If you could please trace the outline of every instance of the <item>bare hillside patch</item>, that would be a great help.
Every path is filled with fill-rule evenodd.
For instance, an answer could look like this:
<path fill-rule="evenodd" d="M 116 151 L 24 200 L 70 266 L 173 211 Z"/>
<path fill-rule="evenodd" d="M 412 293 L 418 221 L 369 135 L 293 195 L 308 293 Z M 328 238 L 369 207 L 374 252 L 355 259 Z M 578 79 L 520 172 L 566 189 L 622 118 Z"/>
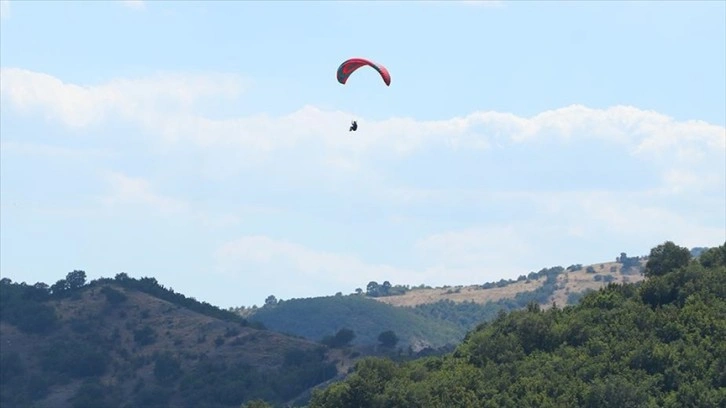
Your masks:
<path fill-rule="evenodd" d="M 421 304 L 435 303 L 442 300 L 451 300 L 455 302 L 461 302 L 470 301 L 483 304 L 491 301 L 495 301 L 506 298 L 512 298 L 518 293 L 531 291 L 536 289 L 542 285 L 542 281 L 534 280 L 528 281 L 522 281 L 510 284 L 504 287 L 500 287 L 485 289 L 478 285 L 460 286 L 445 288 L 419 289 L 414 289 L 402 295 L 379 297 L 375 298 L 376 300 L 396 306 L 415 306 Z"/>

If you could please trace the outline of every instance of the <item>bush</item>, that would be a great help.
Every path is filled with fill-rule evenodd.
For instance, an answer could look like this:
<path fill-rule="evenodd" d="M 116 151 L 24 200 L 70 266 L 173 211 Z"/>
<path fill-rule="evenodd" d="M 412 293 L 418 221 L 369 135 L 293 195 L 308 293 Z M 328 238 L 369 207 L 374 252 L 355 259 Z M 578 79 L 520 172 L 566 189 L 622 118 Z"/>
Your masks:
<path fill-rule="evenodd" d="M 113 288 L 108 286 L 104 286 L 100 292 L 105 295 L 107 300 L 110 304 L 115 305 L 123 302 L 127 300 L 127 296 L 123 293 Z"/>
<path fill-rule="evenodd" d="M 156 333 L 149 325 L 145 325 L 142 329 L 136 330 L 134 332 L 134 340 L 138 345 L 143 346 L 154 344 L 156 340 Z"/>

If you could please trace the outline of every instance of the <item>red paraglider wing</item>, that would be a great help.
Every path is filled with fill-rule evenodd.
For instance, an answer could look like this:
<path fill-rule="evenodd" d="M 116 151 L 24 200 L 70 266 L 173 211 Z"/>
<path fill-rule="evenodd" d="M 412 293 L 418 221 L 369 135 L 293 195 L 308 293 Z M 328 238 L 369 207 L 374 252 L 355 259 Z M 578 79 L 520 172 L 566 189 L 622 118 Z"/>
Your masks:
<path fill-rule="evenodd" d="M 391 78 L 389 72 L 384 66 L 363 58 L 352 58 L 343 62 L 339 67 L 337 71 L 337 78 L 339 83 L 345 84 L 351 74 L 359 68 L 363 66 L 370 66 L 376 70 L 380 75 L 387 86 L 390 86 Z"/>

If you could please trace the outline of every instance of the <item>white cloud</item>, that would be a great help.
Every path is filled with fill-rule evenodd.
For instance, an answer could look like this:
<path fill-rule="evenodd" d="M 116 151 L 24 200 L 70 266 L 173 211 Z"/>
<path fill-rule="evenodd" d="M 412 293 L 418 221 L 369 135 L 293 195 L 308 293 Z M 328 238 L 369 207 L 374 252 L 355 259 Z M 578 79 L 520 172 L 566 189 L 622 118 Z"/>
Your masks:
<path fill-rule="evenodd" d="M 726 188 L 726 167 L 723 174 L 703 172 L 688 168 L 674 168 L 664 172 L 663 176 L 664 192 L 668 193 L 677 194 L 718 190 Z"/>
<path fill-rule="evenodd" d="M 123 5 L 129 8 L 137 10 L 141 10 L 145 8 L 145 1 L 143 0 L 120 0 Z"/>
<path fill-rule="evenodd" d="M 430 265 L 426 272 L 426 281 L 444 285 L 446 280 L 462 283 L 481 283 L 524 272 L 527 267 L 526 260 L 512 256 L 512 252 L 533 254 L 536 247 L 525 230 L 514 223 L 508 225 L 476 226 L 455 230 L 450 230 L 432 234 L 417 241 L 415 245 L 418 254 Z"/>
<path fill-rule="evenodd" d="M 662 203 L 665 197 L 662 192 L 653 191 L 627 194 L 618 194 L 605 192 L 582 194 L 576 200 L 577 206 L 581 209 L 576 216 L 579 222 L 597 226 L 600 232 L 619 237 L 625 237 L 633 242 L 656 243 L 670 238 L 682 245 L 691 246 L 714 245 L 726 239 L 726 226 L 701 221 L 703 208 L 715 208 L 707 203 L 700 203 L 701 208 L 694 207 L 692 211 L 678 211 Z M 722 209 L 726 203 L 722 198 Z M 703 197 L 697 200 L 703 201 Z"/>
<path fill-rule="evenodd" d="M 243 88 L 245 82 L 237 76 L 222 74 L 194 75 L 188 74 L 167 74 L 161 73 L 151 77 L 138 79 L 117 79 L 102 85 L 91 86 L 66 83 L 50 75 L 16 68 L 1 68 L 0 73 L 0 92 L 19 109 L 25 112 L 40 108 L 50 119 L 57 120 L 71 128 L 80 128 L 99 124 L 106 120 L 120 118 L 134 122 L 146 127 L 162 128 L 174 123 L 167 115 L 171 112 L 178 116 L 187 111 L 197 102 L 205 97 L 233 97 L 239 95 Z"/>
<path fill-rule="evenodd" d="M 102 198 L 102 202 L 110 207 L 133 205 L 141 205 L 155 209 L 165 215 L 170 215 L 182 213 L 189 211 L 189 204 L 184 201 L 165 196 L 155 192 L 151 182 L 143 178 L 134 178 L 118 172 L 108 172 L 104 177 L 110 185 L 111 193 Z"/>
<path fill-rule="evenodd" d="M 75 159 L 92 157 L 96 158 L 101 157 L 110 157 L 112 153 L 104 149 L 71 148 L 41 143 L 8 141 L 0 141 L 0 150 L 4 156 L 8 154 L 28 156 L 59 157 Z"/>
<path fill-rule="evenodd" d="M 10 1 L 8 0 L 0 0 L 0 20 L 4 20 L 10 17 Z"/>
<path fill-rule="evenodd" d="M 294 148 L 303 145 L 321 145 L 336 153 L 336 159 L 327 158 L 336 164 L 350 166 L 350 156 L 364 152 L 389 152 L 407 155 L 424 148 L 435 147 L 454 149 L 484 149 L 513 143 L 572 142 L 598 138 L 621 147 L 625 153 L 644 158 L 689 163 L 700 160 L 712 150 L 726 151 L 726 128 L 699 121 L 677 121 L 666 115 L 629 106 L 615 106 L 605 109 L 596 109 L 573 105 L 540 113 L 532 117 L 522 117 L 509 113 L 484 111 L 446 120 L 418 121 L 408 118 L 391 118 L 380 121 L 366 121 L 364 137 L 341 137 L 341 123 L 346 123 L 350 115 L 344 112 L 324 111 L 310 105 L 280 118 L 261 115 L 228 119 L 214 119 L 200 115 L 192 109 L 200 99 L 211 96 L 233 98 L 240 94 L 245 82 L 239 77 L 221 74 L 199 75 L 161 74 L 151 78 L 114 80 L 102 85 L 83 85 L 67 83 L 50 75 L 21 69 L 2 68 L 2 96 L 21 110 L 40 109 L 53 119 L 72 127 L 97 125 L 108 119 L 121 118 L 136 124 L 171 143 L 192 143 L 197 146 L 263 152 Z"/>
<path fill-rule="evenodd" d="M 407 281 L 418 275 L 413 271 L 382 264 L 368 264 L 352 254 L 336 253 L 312 249 L 298 243 L 257 235 L 239 237 L 221 246 L 215 253 L 220 272 L 242 278 L 245 285 L 252 284 L 251 280 L 264 279 L 266 286 L 274 286 L 268 282 L 281 282 L 294 275 L 297 282 L 310 282 L 310 290 L 323 285 L 330 287 L 346 287 L 351 290 L 373 280 L 381 281 L 394 278 L 400 281 Z M 306 296 L 293 288 L 294 296 Z"/>
<path fill-rule="evenodd" d="M 442 191 L 418 192 L 418 197 L 432 205 L 449 205 L 456 200 L 473 203 L 485 202 L 496 209 L 528 203 L 539 211 L 522 214 L 516 219 L 510 219 L 501 224 L 485 221 L 457 229 L 445 229 L 419 239 L 415 244 L 418 256 L 429 266 L 425 272 L 430 282 L 445 281 L 464 283 L 511 277 L 542 267 L 575 262 L 597 262 L 605 259 L 593 259 L 583 252 L 582 242 L 592 242 L 591 254 L 602 253 L 603 245 L 611 253 L 624 250 L 641 251 L 645 254 L 650 247 L 669 239 L 688 247 L 718 245 L 726 240 L 726 227 L 713 221 L 724 216 L 714 208 L 726 208 L 724 198 L 712 202 L 704 201 L 703 197 L 695 196 L 692 211 L 684 211 L 668 202 L 668 191 L 617 192 L 605 191 L 539 192 L 521 192 L 493 193 L 480 191 Z M 568 257 L 568 247 L 576 248 Z M 525 252 L 527 257 L 516 256 Z"/>
<path fill-rule="evenodd" d="M 202 226 L 210 228 L 228 228 L 241 224 L 245 218 L 275 215 L 280 213 L 279 208 L 250 205 L 237 205 L 234 212 L 228 212 L 218 209 L 207 207 L 202 203 L 195 202 L 191 200 L 177 197 L 159 192 L 159 183 L 154 183 L 145 177 L 133 177 L 117 171 L 106 171 L 102 173 L 102 178 L 106 183 L 108 190 L 106 194 L 98 196 L 98 201 L 115 214 L 121 211 L 132 211 L 140 209 L 143 213 L 147 214 L 152 211 L 152 217 L 159 215 L 167 217 L 185 217 L 197 222 Z"/>

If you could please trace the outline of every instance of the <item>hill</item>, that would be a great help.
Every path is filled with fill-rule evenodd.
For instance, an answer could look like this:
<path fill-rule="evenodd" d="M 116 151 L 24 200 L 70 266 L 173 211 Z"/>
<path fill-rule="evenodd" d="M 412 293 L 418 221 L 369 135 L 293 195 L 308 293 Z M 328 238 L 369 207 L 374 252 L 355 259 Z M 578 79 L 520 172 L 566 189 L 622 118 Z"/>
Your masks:
<path fill-rule="evenodd" d="M 259 309 L 249 317 L 250 321 L 260 322 L 269 329 L 292 334 L 319 341 L 325 337 L 335 335 L 340 329 L 351 329 L 355 335 L 350 344 L 357 345 L 377 345 L 380 333 L 390 330 L 394 331 L 399 340 L 399 346 L 405 348 L 411 346 L 414 352 L 426 347 L 437 348 L 460 341 L 465 333 L 458 325 L 445 320 L 428 318 L 407 309 L 394 307 L 360 295 L 334 296 L 285 300 L 273 305 L 267 305 Z"/>
<path fill-rule="evenodd" d="M 444 349 L 460 342 L 466 333 L 480 323 L 493 319 L 499 312 L 521 309 L 533 301 L 548 309 L 554 302 L 560 305 L 576 303 L 584 293 L 604 286 L 611 282 L 637 282 L 643 279 L 642 273 L 645 257 L 629 257 L 623 252 L 614 262 L 601 263 L 588 266 L 572 265 L 567 268 L 559 266 L 548 268 L 512 279 L 476 285 L 434 288 L 392 285 L 387 281 L 382 284 L 370 282 L 365 293 L 278 301 L 271 296 L 264 307 L 236 309 L 237 313 L 274 330 L 304 337 L 311 340 L 320 340 L 342 329 L 354 330 L 355 334 L 352 344 L 363 346 L 377 345 L 377 336 L 385 330 L 394 330 L 400 341 L 398 346 L 415 354 L 426 349 Z"/>
<path fill-rule="evenodd" d="M 638 284 L 610 283 L 605 287 L 584 296 L 576 306 L 553 307 L 545 311 L 534 301 L 524 310 L 499 314 L 493 321 L 481 324 L 450 354 L 397 363 L 388 359 L 372 358 L 361 360 L 353 373 L 343 380 L 313 394 L 310 408 L 379 406 L 464 407 L 726 407 L 726 309 L 726 245 L 704 251 L 696 260 L 692 259 L 688 249 L 667 242 L 652 249 L 645 270 L 646 280 Z"/>
<path fill-rule="evenodd" d="M 277 403 L 294 399 L 311 387 L 334 377 L 338 373 L 326 347 L 318 343 L 274 332 L 250 323 L 236 315 L 166 289 L 151 278 L 133 279 L 121 274 L 114 279 L 102 279 L 85 285 L 85 271 L 74 271 L 52 286 L 41 283 L 32 286 L 3 279 L 0 283 L 0 336 L 2 343 L 0 354 L 0 407 L 107 407 L 239 407 L 243 402 L 258 398 Z"/>
<path fill-rule="evenodd" d="M 502 280 L 481 285 L 474 285 L 448 286 L 436 288 L 418 287 L 411 288 L 402 293 L 386 296 L 372 297 L 381 302 L 397 306 L 405 306 L 409 307 L 446 301 L 450 301 L 458 303 L 469 302 L 484 304 L 505 299 L 513 299 L 518 293 L 530 292 L 539 288 L 546 282 L 539 279 L 538 273 L 533 273 L 528 277 L 522 275 L 518 280 Z M 627 263 L 625 269 L 623 262 L 604 262 L 587 266 L 575 265 L 561 271 L 557 279 L 560 284 L 552 293 L 543 306 L 556 302 L 561 305 L 567 304 L 569 294 L 583 293 L 589 290 L 596 290 L 611 282 L 621 283 L 626 282 L 637 282 L 642 280 L 641 268 L 645 263 L 645 259 L 637 258 L 638 267 L 633 268 Z"/>

